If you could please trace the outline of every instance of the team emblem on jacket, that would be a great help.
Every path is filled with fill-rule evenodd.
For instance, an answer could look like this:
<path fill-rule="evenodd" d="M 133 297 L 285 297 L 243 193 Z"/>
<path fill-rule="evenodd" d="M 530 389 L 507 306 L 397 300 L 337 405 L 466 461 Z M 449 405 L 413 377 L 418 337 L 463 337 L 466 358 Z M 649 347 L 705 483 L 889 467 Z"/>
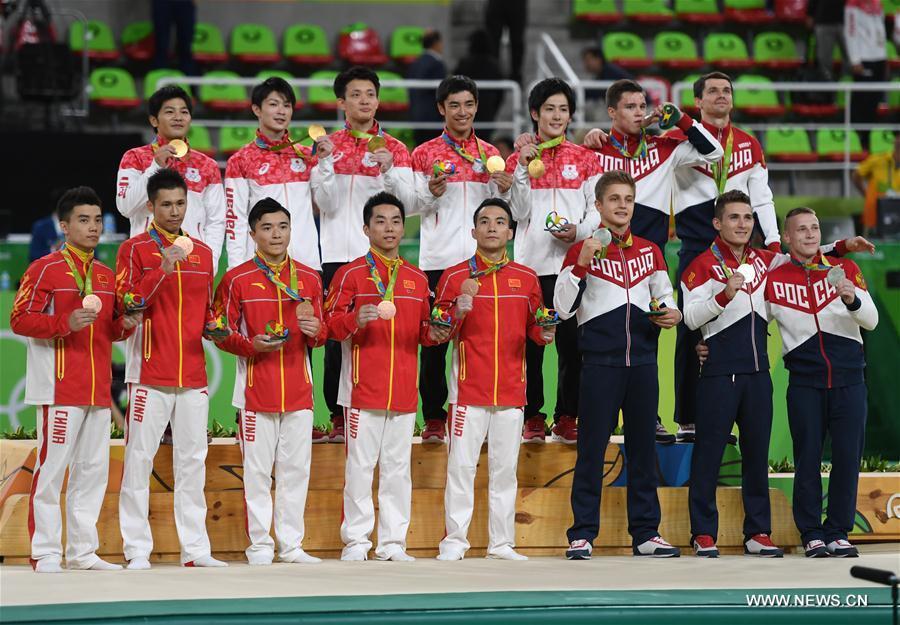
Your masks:
<path fill-rule="evenodd" d="M 200 182 L 200 173 L 198 169 L 191 167 L 187 167 L 185 174 L 185 179 L 191 182 L 196 182 L 194 183 Z"/>
<path fill-rule="evenodd" d="M 258 175 L 265 175 L 268 171 L 270 166 L 267 162 L 262 164 L 258 171 Z"/>
<path fill-rule="evenodd" d="M 293 172 L 300 173 L 306 171 L 306 164 L 302 158 L 292 158 L 291 161 L 290 167 Z"/>
<path fill-rule="evenodd" d="M 481 160 L 477 160 L 473 162 L 472 167 L 474 172 L 480 174 L 485 172 L 485 167 Z"/>
<path fill-rule="evenodd" d="M 365 152 L 364 156 L 362 157 L 361 162 L 364 167 L 373 167 L 377 165 L 377 161 L 375 161 L 373 154 L 369 152 Z"/>
<path fill-rule="evenodd" d="M 564 164 L 562 171 L 562 177 L 568 180 L 572 180 L 576 179 L 578 175 L 577 166 L 574 164 Z"/>

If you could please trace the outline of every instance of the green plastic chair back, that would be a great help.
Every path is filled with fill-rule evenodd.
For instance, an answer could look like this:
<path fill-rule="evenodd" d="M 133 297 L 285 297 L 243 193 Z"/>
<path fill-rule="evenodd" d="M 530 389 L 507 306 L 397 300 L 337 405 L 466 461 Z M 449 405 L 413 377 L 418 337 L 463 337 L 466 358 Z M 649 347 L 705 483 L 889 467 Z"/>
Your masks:
<path fill-rule="evenodd" d="M 147 99 L 155 93 L 158 88 L 158 84 L 161 79 L 170 77 L 177 78 L 184 78 L 183 72 L 173 69 L 155 69 L 147 73 L 144 78 L 144 98 Z M 190 94 L 191 92 L 190 87 L 186 84 L 179 82 L 177 84 Z"/>
<path fill-rule="evenodd" d="M 809 137 L 806 131 L 800 128 L 780 128 L 766 130 L 764 136 L 765 151 L 768 156 L 775 158 L 786 155 L 798 155 L 811 156 L 813 153 Z"/>
<path fill-rule="evenodd" d="M 574 0 L 573 5 L 573 14 L 576 19 L 580 18 L 587 19 L 591 17 L 598 17 L 602 18 L 607 17 L 611 19 L 618 16 L 618 11 L 615 0 Z"/>
<path fill-rule="evenodd" d="M 215 149 L 212 142 L 209 130 L 206 127 L 192 124 L 188 133 L 187 138 L 191 148 L 200 152 L 210 155 L 215 154 Z"/>
<path fill-rule="evenodd" d="M 837 106 L 842 109 L 846 106 L 846 92 L 837 92 L 835 100 Z M 845 83 L 850 83 L 854 82 L 852 76 L 842 76 L 838 82 Z"/>
<path fill-rule="evenodd" d="M 227 58 L 226 50 L 223 38 L 220 30 L 213 24 L 198 22 L 195 26 L 192 48 L 193 55 L 197 60 L 208 61 L 222 60 Z"/>
<path fill-rule="evenodd" d="M 671 17 L 673 13 L 669 6 L 668 0 L 624 0 L 623 7 L 623 12 L 625 16 L 631 17 L 640 16 Z"/>
<path fill-rule="evenodd" d="M 816 152 L 821 157 L 831 157 L 844 155 L 846 135 L 844 129 L 820 129 L 816 131 Z M 859 135 L 856 131 L 850 130 L 849 139 L 850 155 L 863 153 L 863 151 Z"/>
<path fill-rule="evenodd" d="M 271 77 L 279 77 L 289 82 L 294 79 L 294 76 L 289 72 L 278 70 L 262 70 L 255 77 L 261 82 L 262 82 Z M 300 108 L 302 101 L 299 88 L 295 86 L 291 86 L 294 93 L 296 103 L 294 108 Z"/>
<path fill-rule="evenodd" d="M 130 73 L 122 68 L 106 67 L 92 69 L 90 76 L 90 84 L 91 90 L 90 97 L 91 101 L 99 101 L 103 104 L 111 106 L 120 106 L 124 107 L 137 105 L 139 101 L 134 79 Z"/>
<path fill-rule="evenodd" d="M 412 129 L 399 127 L 393 127 L 386 130 L 391 136 L 404 143 L 411 152 L 416 146 L 414 138 L 414 132 Z"/>
<path fill-rule="evenodd" d="M 390 41 L 389 54 L 391 58 L 401 61 L 408 62 L 413 60 L 422 54 L 423 50 L 422 41 L 424 33 L 424 28 L 416 26 L 397 26 L 392 34 Z"/>
<path fill-rule="evenodd" d="M 642 39 L 637 35 L 632 33 L 618 32 L 613 32 L 605 35 L 602 42 L 602 48 L 604 56 L 609 62 L 619 63 L 623 61 L 642 61 L 648 59 L 647 52 Z"/>
<path fill-rule="evenodd" d="M 896 63 L 898 56 L 897 50 L 895 45 L 892 41 L 888 40 L 886 42 L 886 47 L 887 59 L 889 64 Z"/>
<path fill-rule="evenodd" d="M 900 108 L 900 89 L 895 89 L 888 92 L 887 102 L 890 109 L 895 111 Z M 900 83 L 900 78 L 894 78 L 891 82 L 895 83 Z"/>
<path fill-rule="evenodd" d="M 729 9 L 745 10 L 754 9 L 765 9 L 766 5 L 766 0 L 724 0 L 724 8 Z"/>
<path fill-rule="evenodd" d="M 655 62 L 676 61 L 699 61 L 696 44 L 693 38 L 683 32 L 671 31 L 665 31 L 657 34 L 654 39 L 653 48 L 653 54 Z"/>
<path fill-rule="evenodd" d="M 118 53 L 112 31 L 108 24 L 99 20 L 89 20 L 87 24 L 87 47 L 89 55 L 94 57 L 111 58 L 117 57 Z M 69 30 L 69 45 L 72 52 L 82 53 L 84 46 L 85 23 L 78 21 L 74 21 Z"/>
<path fill-rule="evenodd" d="M 871 131 L 870 136 L 870 154 L 883 154 L 891 152 L 894 146 L 894 133 L 889 129 L 884 128 Z"/>
<path fill-rule="evenodd" d="M 754 59 L 757 63 L 784 62 L 799 62 L 800 60 L 795 43 L 792 37 L 782 32 L 765 32 L 757 34 L 754 38 Z"/>
<path fill-rule="evenodd" d="M 716 0 L 675 0 L 674 5 L 675 12 L 681 14 L 716 14 L 720 12 Z"/>
<path fill-rule="evenodd" d="M 402 87 L 386 87 L 382 86 L 379 95 L 379 106 L 385 107 L 389 110 L 396 110 L 408 107 L 409 103 L 409 96 L 407 90 Z M 394 72 L 386 71 L 381 71 L 377 73 L 380 81 L 391 80 L 401 80 L 402 76 Z"/>
<path fill-rule="evenodd" d="M 153 35 L 153 27 L 151 21 L 138 21 L 126 25 L 121 34 L 121 43 L 124 45 L 133 45 Z"/>
<path fill-rule="evenodd" d="M 779 102 L 776 92 L 772 89 L 763 88 L 750 90 L 742 89 L 736 89 L 734 95 L 734 104 L 737 109 L 759 107 L 774 107 L 779 106 Z M 738 78 L 734 84 L 749 83 L 773 83 L 770 79 L 761 75 L 745 74 Z"/>
<path fill-rule="evenodd" d="M 682 92 L 679 106 L 684 109 L 695 109 L 695 101 L 692 88 L 688 88 Z M 700 74 L 691 74 L 681 79 L 684 81 L 693 84 L 700 76 Z"/>
<path fill-rule="evenodd" d="M 246 90 L 243 86 L 231 84 L 203 84 L 200 88 L 200 100 L 204 105 L 208 105 L 214 102 L 220 104 L 232 104 L 237 108 L 240 103 L 246 104 L 247 100 Z M 221 70 L 208 72 L 204 74 L 203 78 L 241 78 L 236 72 Z"/>
<path fill-rule="evenodd" d="M 723 61 L 749 61 L 749 56 L 747 47 L 743 39 L 738 35 L 731 33 L 711 33 L 704 41 L 704 59 L 709 63 L 713 64 Z"/>
<path fill-rule="evenodd" d="M 900 10 L 900 0 L 882 0 L 883 10 L 884 8 L 885 15 L 889 15 L 894 14 Z"/>
<path fill-rule="evenodd" d="M 285 30 L 283 38 L 283 56 L 288 59 L 298 57 L 303 60 L 312 61 L 322 60 L 327 62 L 331 57 L 331 52 L 325 31 L 319 25 L 298 23 L 290 26 Z"/>
<path fill-rule="evenodd" d="M 310 76 L 311 79 L 322 79 L 330 81 L 328 85 L 322 86 L 311 86 L 309 89 L 309 104 L 314 106 L 323 107 L 327 107 L 336 106 L 336 99 L 332 86 L 334 79 L 338 76 L 338 72 L 329 70 L 314 71 Z"/>
<path fill-rule="evenodd" d="M 278 59 L 278 51 L 275 37 L 271 29 L 263 24 L 244 23 L 235 26 L 231 33 L 230 46 L 230 54 L 234 57 L 249 57 L 256 60 Z"/>
<path fill-rule="evenodd" d="M 250 125 L 236 125 L 234 126 L 224 126 L 220 128 L 219 145 L 219 151 L 225 154 L 233 154 L 255 139 L 256 129 Z"/>

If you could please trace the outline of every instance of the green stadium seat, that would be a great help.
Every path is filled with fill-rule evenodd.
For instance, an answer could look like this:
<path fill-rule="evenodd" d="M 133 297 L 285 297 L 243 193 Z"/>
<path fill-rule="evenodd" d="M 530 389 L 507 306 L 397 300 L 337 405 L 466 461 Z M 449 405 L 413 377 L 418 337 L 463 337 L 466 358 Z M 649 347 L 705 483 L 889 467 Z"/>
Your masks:
<path fill-rule="evenodd" d="M 221 127 L 219 137 L 219 151 L 228 158 L 256 138 L 256 129 L 253 125 L 230 125 Z"/>
<path fill-rule="evenodd" d="M 214 24 L 199 22 L 195 24 L 194 35 L 192 45 L 192 51 L 195 61 L 202 63 L 217 63 L 225 61 L 228 57 L 221 31 Z"/>
<path fill-rule="evenodd" d="M 288 130 L 289 136 L 292 141 L 300 141 L 300 145 L 311 147 L 313 143 L 312 139 L 308 135 L 308 128 L 301 126 L 291 126 Z"/>
<path fill-rule="evenodd" d="M 767 158 L 774 161 L 789 162 L 816 162 L 816 157 L 812 150 L 808 134 L 803 128 L 779 128 L 766 130 L 764 136 L 764 147 Z"/>
<path fill-rule="evenodd" d="M 271 77 L 279 77 L 289 82 L 294 79 L 294 76 L 288 72 L 277 70 L 262 70 L 255 77 L 261 82 Z M 303 103 L 299 88 L 295 86 L 292 86 L 296 102 L 295 103 L 295 110 L 302 108 Z"/>
<path fill-rule="evenodd" d="M 845 154 L 845 143 L 847 139 L 847 135 L 843 129 L 819 129 L 816 133 L 816 151 L 820 159 L 834 161 L 843 161 Z M 856 131 L 851 130 L 849 136 L 850 161 L 859 161 L 865 158 L 866 154 L 862 147 L 859 135 Z"/>
<path fill-rule="evenodd" d="M 417 26 L 397 26 L 393 32 L 390 40 L 389 55 L 394 61 L 404 64 L 409 64 L 421 55 L 423 50 L 422 42 L 425 29 Z"/>
<path fill-rule="evenodd" d="M 141 101 L 138 97 L 134 79 L 129 72 L 120 68 L 105 67 L 94 69 L 90 75 L 90 100 L 95 104 L 103 108 L 114 110 L 125 110 L 133 108 L 139 105 Z"/>
<path fill-rule="evenodd" d="M 152 23 L 148 21 L 139 21 L 128 24 L 123 30 L 121 34 L 121 42 L 123 51 L 127 59 L 136 62 L 142 62 L 147 61 L 153 58 L 155 51 L 155 41 Z"/>
<path fill-rule="evenodd" d="M 83 54 L 86 42 L 88 58 L 95 61 L 109 61 L 118 59 L 119 55 L 111 28 L 105 22 L 93 19 L 88 21 L 85 32 L 85 24 L 80 21 L 74 21 L 69 29 L 69 46 L 72 52 L 79 55 Z M 85 42 L 85 34 L 87 41 Z"/>
<path fill-rule="evenodd" d="M 414 136 L 414 132 L 412 129 L 399 127 L 392 127 L 386 130 L 391 136 L 404 143 L 411 152 L 416 146 Z"/>
<path fill-rule="evenodd" d="M 699 58 L 695 41 L 692 37 L 682 32 L 670 31 L 657 33 L 654 39 L 653 48 L 653 56 L 656 64 L 666 68 L 687 70 L 696 69 L 704 65 L 704 61 Z"/>
<path fill-rule="evenodd" d="M 674 9 L 676 15 L 678 19 L 684 22 L 693 24 L 710 25 L 720 24 L 724 18 L 717 4 L 717 0 L 675 0 Z"/>
<path fill-rule="evenodd" d="M 622 32 L 612 32 L 605 35 L 602 41 L 602 51 L 606 60 L 627 69 L 643 69 L 653 64 L 648 55 L 643 41 L 637 34 Z"/>
<path fill-rule="evenodd" d="M 185 77 L 182 71 L 171 69 L 156 69 L 147 73 L 144 78 L 144 98 L 147 99 L 158 89 L 158 84 L 161 79 L 170 77 L 179 78 Z M 190 94 L 191 92 L 190 87 L 186 84 L 180 82 L 177 84 Z"/>
<path fill-rule="evenodd" d="M 652 24 L 666 24 L 672 21 L 674 13 L 669 7 L 668 0 L 624 0 L 623 5 L 623 12 L 626 18 L 639 23 Z"/>
<path fill-rule="evenodd" d="M 870 136 L 870 154 L 884 154 L 893 151 L 894 147 L 894 132 L 886 128 L 871 131 Z"/>
<path fill-rule="evenodd" d="M 774 15 L 766 9 L 766 0 L 724 0 L 724 12 L 726 19 L 743 24 L 766 24 L 774 21 Z"/>
<path fill-rule="evenodd" d="M 754 60 L 757 66 L 773 69 L 796 69 L 801 65 L 802 61 L 797 51 L 795 43 L 792 37 L 782 32 L 761 32 L 754 37 Z"/>
<path fill-rule="evenodd" d="M 679 106 L 682 110 L 691 114 L 696 113 L 698 109 L 695 104 L 695 99 L 693 93 L 692 87 L 690 87 L 681 93 L 681 99 Z M 700 74 L 692 74 L 684 77 L 682 80 L 691 84 L 692 85 L 700 76 Z"/>
<path fill-rule="evenodd" d="M 579 21 L 600 24 L 608 24 L 620 22 L 621 15 L 617 7 L 615 0 L 573 0 L 573 15 L 575 19 Z"/>
<path fill-rule="evenodd" d="M 896 14 L 900 9 L 900 0 L 882 0 L 883 10 L 884 8 L 885 15 L 889 15 Z"/>
<path fill-rule="evenodd" d="M 388 112 L 401 112 L 409 109 L 409 98 L 407 90 L 402 87 L 389 87 L 381 86 L 379 96 L 379 109 Z M 380 81 L 391 80 L 401 80 L 402 76 L 396 73 L 387 71 L 381 71 L 377 73 Z"/>
<path fill-rule="evenodd" d="M 772 89 L 743 89 L 735 88 L 734 103 L 735 108 L 744 113 L 754 116 L 778 116 L 784 113 L 785 107 L 780 104 L 776 91 Z M 741 84 L 754 83 L 773 83 L 770 79 L 761 75 L 746 74 L 733 81 L 736 87 Z"/>
<path fill-rule="evenodd" d="M 244 63 L 251 64 L 268 64 L 277 62 L 280 58 L 274 34 L 270 28 L 262 24 L 245 23 L 235 26 L 231 33 L 230 46 L 230 53 L 232 57 Z"/>
<path fill-rule="evenodd" d="M 817 42 L 814 34 L 810 34 L 807 40 L 806 51 L 806 59 L 808 63 L 816 64 L 816 50 Z M 839 73 L 843 65 L 843 57 L 840 46 L 836 41 L 833 47 L 833 54 L 832 71 Z"/>
<path fill-rule="evenodd" d="M 309 79 L 320 79 L 329 81 L 329 85 L 317 86 L 310 86 L 309 91 L 309 104 L 317 110 L 321 112 L 331 112 L 337 110 L 337 104 L 332 85 L 334 80 L 337 76 L 339 72 L 328 70 L 322 70 L 314 72 L 310 75 Z"/>
<path fill-rule="evenodd" d="M 879 116 L 889 117 L 893 115 L 900 114 L 900 89 L 894 89 L 896 90 L 889 91 L 887 97 L 887 102 L 880 105 L 878 109 Z M 894 78 L 891 82 L 896 84 L 900 83 L 900 78 Z"/>
<path fill-rule="evenodd" d="M 300 65 L 320 67 L 330 64 L 333 59 L 325 32 L 319 25 L 298 23 L 290 26 L 284 31 L 282 56 L 292 62 Z"/>
<path fill-rule="evenodd" d="M 204 106 L 213 111 L 226 112 L 237 112 L 249 110 L 250 105 L 245 87 L 240 85 L 230 84 L 202 84 L 200 88 L 200 100 Z M 241 78 L 236 72 L 220 70 L 207 72 L 203 77 L 222 79 Z"/>
<path fill-rule="evenodd" d="M 745 69 L 753 66 L 753 62 L 749 56 L 746 44 L 740 36 L 732 33 L 712 33 L 704 40 L 704 58 L 708 64 L 723 70 L 736 69 Z"/>
<path fill-rule="evenodd" d="M 202 153 L 210 157 L 214 157 L 216 153 L 215 148 L 212 143 L 210 133 L 206 127 L 192 124 L 187 135 L 187 139 L 191 149 Z"/>

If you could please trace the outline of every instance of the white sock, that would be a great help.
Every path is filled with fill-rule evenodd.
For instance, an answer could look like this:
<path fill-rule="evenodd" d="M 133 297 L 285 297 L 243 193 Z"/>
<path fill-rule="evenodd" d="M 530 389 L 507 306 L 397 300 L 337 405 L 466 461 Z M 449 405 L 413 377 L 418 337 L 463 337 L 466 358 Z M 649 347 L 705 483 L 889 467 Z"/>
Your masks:
<path fill-rule="evenodd" d="M 248 558 L 248 564 L 251 566 L 266 566 L 271 565 L 272 561 L 269 559 L 259 558 L 261 559 L 252 559 Z"/>
<path fill-rule="evenodd" d="M 228 567 L 227 563 L 216 559 L 209 555 L 205 555 L 193 560 L 190 564 L 195 567 L 214 568 Z"/>
<path fill-rule="evenodd" d="M 143 557 L 137 557 L 131 560 L 130 560 L 126 567 L 127 570 L 149 570 L 151 567 L 150 563 L 148 559 Z"/>
<path fill-rule="evenodd" d="M 322 560 L 305 552 L 303 549 L 297 549 L 289 556 L 285 558 L 279 558 L 281 562 L 290 563 L 308 563 L 306 564 L 320 563 Z"/>
<path fill-rule="evenodd" d="M 389 556 L 387 559 L 391 561 L 400 562 L 411 562 L 415 561 L 415 557 L 408 554 L 402 550 L 398 550 Z"/>
<path fill-rule="evenodd" d="M 439 553 L 439 555 L 435 558 L 440 561 L 457 561 L 463 559 L 463 554 L 456 551 L 449 550 L 449 551 Z"/>
<path fill-rule="evenodd" d="M 120 570 L 123 568 L 121 565 L 108 562 L 102 559 L 98 558 L 96 562 L 84 570 L 105 571 L 109 571 Z"/>
<path fill-rule="evenodd" d="M 529 557 L 520 554 L 510 547 L 506 547 L 495 552 L 487 554 L 487 558 L 515 561 L 527 561 Z"/>
<path fill-rule="evenodd" d="M 59 561 L 46 559 L 36 560 L 34 570 L 38 573 L 59 573 L 64 572 Z"/>

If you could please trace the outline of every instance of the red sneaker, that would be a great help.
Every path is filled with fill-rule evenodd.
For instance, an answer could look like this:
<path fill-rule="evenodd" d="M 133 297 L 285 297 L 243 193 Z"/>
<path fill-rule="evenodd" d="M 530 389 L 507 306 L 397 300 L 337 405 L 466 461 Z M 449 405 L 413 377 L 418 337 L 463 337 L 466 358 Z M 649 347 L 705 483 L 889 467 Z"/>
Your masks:
<path fill-rule="evenodd" d="M 577 429 L 576 418 L 566 415 L 561 415 L 557 423 L 552 428 L 551 432 L 553 441 L 560 442 L 571 445 L 577 444 Z"/>
<path fill-rule="evenodd" d="M 717 558 L 719 555 L 715 540 L 711 535 L 698 535 L 693 539 L 692 543 L 695 553 L 698 557 Z"/>
<path fill-rule="evenodd" d="M 343 418 L 342 418 L 332 420 L 332 428 L 328 438 L 328 442 L 333 443 L 345 443 L 345 427 Z"/>
<path fill-rule="evenodd" d="M 314 425 L 312 429 L 312 444 L 323 443 L 327 443 L 329 436 L 326 430 L 319 428 Z"/>
<path fill-rule="evenodd" d="M 545 416 L 541 414 L 527 419 L 526 418 L 523 429 L 523 443 L 533 443 L 543 444 L 545 441 Z"/>
<path fill-rule="evenodd" d="M 440 419 L 427 419 L 421 435 L 422 443 L 441 444 L 445 442 L 446 430 L 446 424 L 444 420 Z"/>

